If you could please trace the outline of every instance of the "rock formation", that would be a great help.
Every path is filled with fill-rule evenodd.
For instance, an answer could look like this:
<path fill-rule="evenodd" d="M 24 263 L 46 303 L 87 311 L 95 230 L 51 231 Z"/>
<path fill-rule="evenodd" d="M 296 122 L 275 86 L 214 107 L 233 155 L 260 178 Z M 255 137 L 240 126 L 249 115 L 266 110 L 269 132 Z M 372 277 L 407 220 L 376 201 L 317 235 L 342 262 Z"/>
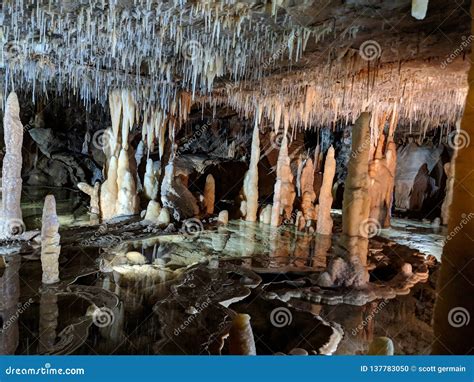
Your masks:
<path fill-rule="evenodd" d="M 22 164 L 23 128 L 20 119 L 20 109 L 17 94 L 13 92 L 7 97 L 3 123 L 4 129 L 5 151 L 5 155 L 3 159 L 2 176 L 2 208 L 0 218 L 1 227 L 0 236 L 9 237 L 21 234 L 24 230 L 21 207 L 22 180 L 21 176 Z"/>
<path fill-rule="evenodd" d="M 59 221 L 56 212 L 56 203 L 53 195 L 47 195 L 45 199 L 42 218 L 41 239 L 41 249 L 42 279 L 43 284 L 53 284 L 59 281 L 59 263 L 58 261 L 61 248 L 60 243 L 60 236 L 58 232 L 59 228 Z"/>
<path fill-rule="evenodd" d="M 210 173 L 206 178 L 205 186 L 204 191 L 204 211 L 206 215 L 211 215 L 214 213 L 215 197 L 215 182 L 214 178 Z"/>
<path fill-rule="evenodd" d="M 334 148 L 331 146 L 328 151 L 326 157 L 326 161 L 324 167 L 323 180 L 319 197 L 319 204 L 318 217 L 316 231 L 318 234 L 325 235 L 331 235 L 332 231 L 333 221 L 331 215 L 331 210 L 333 198 L 332 195 L 332 189 L 336 166 Z"/>
<path fill-rule="evenodd" d="M 258 115 L 256 118 L 252 137 L 251 156 L 249 168 L 245 175 L 243 187 L 243 194 L 245 202 L 245 217 L 246 221 L 254 222 L 257 220 L 258 198 L 258 164 L 260 157 L 260 144 L 258 122 Z"/>
<path fill-rule="evenodd" d="M 81 182 L 77 184 L 77 186 L 81 191 L 90 196 L 90 206 L 89 210 L 92 215 L 96 215 L 99 216 L 100 214 L 100 183 L 98 182 L 95 183 L 94 186 L 88 185 L 87 183 Z"/>
<path fill-rule="evenodd" d="M 303 169 L 302 167 L 300 182 L 299 181 L 300 186 L 301 198 L 301 208 L 306 222 L 315 222 L 318 217 L 315 205 L 316 195 L 314 191 L 314 173 L 315 171 L 312 159 L 308 158 L 305 163 Z"/>
<path fill-rule="evenodd" d="M 146 171 L 144 177 L 144 194 L 148 200 L 156 200 L 158 193 L 159 188 L 158 181 L 155 174 L 153 160 L 149 157 L 146 164 Z"/>
<path fill-rule="evenodd" d="M 234 318 L 232 322 L 232 326 L 229 333 L 229 350 L 230 354 L 235 355 L 256 355 L 256 351 L 255 342 L 250 321 L 250 316 L 246 314 L 237 314 Z"/>
<path fill-rule="evenodd" d="M 293 210 L 293 204 L 296 196 L 295 189 L 293 182 L 293 176 L 290 165 L 290 159 L 288 155 L 288 143 L 286 127 L 279 152 L 277 164 L 277 177 L 274 189 L 274 194 L 271 219 L 271 225 L 275 227 L 280 225 L 282 218 L 290 220 Z"/>

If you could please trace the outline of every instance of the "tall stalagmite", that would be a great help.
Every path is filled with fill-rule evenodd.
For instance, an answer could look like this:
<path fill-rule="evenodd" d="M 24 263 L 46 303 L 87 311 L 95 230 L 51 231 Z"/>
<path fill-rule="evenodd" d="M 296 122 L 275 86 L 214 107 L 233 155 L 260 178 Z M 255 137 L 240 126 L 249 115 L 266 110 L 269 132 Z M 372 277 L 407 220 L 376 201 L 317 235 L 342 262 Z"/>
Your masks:
<path fill-rule="evenodd" d="M 331 146 L 328 151 L 326 156 L 326 160 L 324 168 L 323 179 L 319 197 L 319 207 L 316 233 L 324 235 L 328 235 L 332 234 L 333 221 L 330 213 L 333 200 L 332 193 L 333 180 L 335 175 L 336 165 L 334 148 Z"/>
<path fill-rule="evenodd" d="M 257 220 L 258 198 L 258 164 L 260 156 L 260 144 L 258 122 L 258 117 L 256 117 L 252 138 L 251 156 L 249 168 L 245 175 L 243 187 L 243 192 L 246 203 L 246 213 L 245 217 L 247 221 L 255 222 Z"/>
<path fill-rule="evenodd" d="M 306 222 L 311 221 L 316 221 L 317 217 L 317 210 L 315 204 L 316 194 L 314 191 L 314 165 L 312 159 L 308 158 L 305 163 L 302 169 L 301 174 L 300 184 L 301 200 L 301 208 Z"/>
<path fill-rule="evenodd" d="M 60 236 L 58 232 L 59 228 L 59 221 L 56 212 L 56 203 L 53 195 L 47 195 L 45 199 L 42 218 L 41 239 L 41 249 L 42 279 L 43 284 L 52 284 L 59 281 L 59 264 L 58 260 L 61 248 L 60 243 Z"/>
<path fill-rule="evenodd" d="M 449 218 L 448 231 L 458 233 L 449 236 L 443 251 L 440 274 L 438 280 L 438 290 L 434 316 L 434 330 L 435 342 L 432 349 L 433 354 L 473 354 L 472 337 L 474 330 L 474 306 L 472 276 L 474 272 L 474 193 L 474 172 L 471 167 L 474 156 L 474 67 L 472 63 L 468 78 L 469 87 L 464 114 L 461 125 L 461 131 L 465 137 L 470 137 L 471 142 L 467 145 L 460 146 L 455 161 L 455 186 L 453 190 L 453 200 L 449 209 Z M 471 2 L 471 19 L 474 12 L 474 2 Z M 471 63 L 474 56 L 474 50 L 471 54 Z M 474 21 L 471 28 L 474 34 Z"/>
<path fill-rule="evenodd" d="M 22 184 L 21 172 L 22 166 L 23 128 L 21 123 L 19 114 L 20 110 L 17 94 L 12 91 L 7 98 L 4 117 L 4 127 L 5 155 L 3 160 L 2 177 L 2 198 L 1 229 L 0 236 L 9 237 L 23 233 L 24 228 L 20 203 L 21 202 Z"/>
<path fill-rule="evenodd" d="M 204 204 L 205 212 L 207 215 L 211 215 L 214 213 L 215 197 L 215 182 L 214 178 L 210 173 L 206 178 L 205 186 L 204 191 Z"/>

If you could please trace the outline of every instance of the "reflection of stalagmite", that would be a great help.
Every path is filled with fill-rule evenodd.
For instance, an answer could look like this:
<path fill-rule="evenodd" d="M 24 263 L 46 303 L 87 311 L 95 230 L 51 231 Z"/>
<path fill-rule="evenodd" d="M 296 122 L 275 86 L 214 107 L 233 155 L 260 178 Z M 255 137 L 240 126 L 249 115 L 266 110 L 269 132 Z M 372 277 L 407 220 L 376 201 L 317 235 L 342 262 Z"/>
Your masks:
<path fill-rule="evenodd" d="M 144 194 L 148 200 L 155 200 L 158 194 L 158 181 L 156 177 L 154 169 L 153 160 L 149 157 L 146 164 L 146 171 L 144 177 Z"/>
<path fill-rule="evenodd" d="M 23 233 L 22 211 L 20 206 L 22 189 L 22 180 L 21 176 L 22 162 L 23 130 L 19 115 L 20 111 L 18 99 L 16 93 L 12 92 L 8 97 L 6 102 L 3 127 L 4 125 L 5 155 L 3 159 L 2 176 L 2 210 L 0 216 L 2 219 L 2 223 L 0 235 L 8 237 Z"/>
<path fill-rule="evenodd" d="M 57 295 L 52 291 L 46 289 L 41 293 L 40 304 L 39 339 L 39 346 L 38 350 L 40 354 L 49 353 L 51 348 L 53 350 L 56 341 L 59 311 L 57 302 L 58 300 Z"/>
<path fill-rule="evenodd" d="M 293 205 L 296 194 L 293 183 L 293 176 L 290 165 L 290 159 L 288 153 L 288 146 L 287 133 L 285 129 L 279 153 L 277 164 L 277 177 L 274 189 L 274 196 L 272 209 L 271 226 L 279 226 L 281 223 L 281 217 L 287 219 L 291 219 L 291 215 L 293 210 Z"/>
<path fill-rule="evenodd" d="M 60 236 L 58 232 L 59 228 L 59 221 L 56 212 L 56 203 L 53 195 L 47 195 L 45 199 L 42 218 L 41 241 L 41 249 L 42 279 L 43 284 L 52 284 L 59 281 L 59 265 L 58 260 L 60 252 Z"/>
<path fill-rule="evenodd" d="M 229 350 L 230 354 L 235 355 L 256 355 L 256 349 L 255 342 L 252 329 L 250 322 L 250 316 L 246 314 L 238 314 L 233 320 L 229 335 Z"/>
<path fill-rule="evenodd" d="M 445 245 L 441 261 L 441 268 L 438 280 L 438 290 L 434 316 L 434 335 L 436 339 L 432 350 L 433 354 L 472 354 L 473 350 L 472 343 L 474 300 L 468 293 L 472 293 L 472 275 L 474 275 L 474 248 L 473 244 L 474 232 L 474 219 L 467 219 L 468 214 L 474 211 L 474 173 L 472 169 L 472 160 L 474 156 L 474 143 L 472 139 L 474 135 L 474 65 L 471 65 L 468 77 L 469 88 L 461 126 L 461 130 L 465 136 L 471 137 L 471 142 L 464 147 L 459 147 L 457 157 L 455 161 L 455 181 L 462 185 L 453 189 L 453 199 L 449 209 L 449 217 L 448 232 L 456 232 L 462 226 L 461 232 L 451 236 Z M 474 2 L 471 2 L 471 15 L 474 14 Z M 471 53 L 471 63 L 474 58 L 474 49 Z M 474 21 L 471 28 L 474 34 Z"/>
<path fill-rule="evenodd" d="M 315 205 L 316 194 L 314 191 L 314 171 L 315 173 L 313 162 L 310 158 L 308 158 L 301 172 L 301 177 L 300 181 L 301 189 L 301 207 L 304 217 L 305 221 L 313 221 L 313 222 L 317 219 L 317 215 Z"/>
<path fill-rule="evenodd" d="M 20 293 L 19 269 L 21 264 L 21 256 L 15 255 L 8 259 L 6 268 L 0 272 L 0 321 L 3 326 L 0 331 L 0 355 L 5 355 L 14 354 L 19 342 L 19 325 L 17 316 Z"/>
<path fill-rule="evenodd" d="M 207 215 L 211 215 L 214 213 L 215 195 L 215 182 L 214 178 L 210 173 L 206 178 L 205 186 L 204 191 L 204 204 L 205 212 Z"/>
<path fill-rule="evenodd" d="M 253 222 L 257 220 L 258 198 L 258 164 L 260 156 L 260 145 L 258 123 L 258 117 L 256 117 L 255 125 L 253 131 L 251 151 L 251 156 L 249 168 L 245 175 L 243 187 L 243 193 L 246 203 L 246 221 L 250 221 Z"/>
<path fill-rule="evenodd" d="M 332 194 L 332 186 L 336 168 L 336 164 L 334 152 L 334 148 L 331 146 L 328 151 L 326 156 L 326 160 L 324 168 L 323 179 L 319 197 L 319 208 L 316 233 L 324 235 L 328 235 L 332 234 L 333 221 L 331 215 L 331 208 L 333 199 Z"/>

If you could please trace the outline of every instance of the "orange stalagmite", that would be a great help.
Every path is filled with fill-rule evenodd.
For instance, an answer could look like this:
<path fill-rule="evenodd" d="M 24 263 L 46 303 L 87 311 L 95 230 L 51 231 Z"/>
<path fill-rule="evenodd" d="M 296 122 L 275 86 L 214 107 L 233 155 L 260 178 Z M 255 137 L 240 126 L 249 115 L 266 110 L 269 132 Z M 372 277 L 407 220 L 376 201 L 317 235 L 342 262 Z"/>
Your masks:
<path fill-rule="evenodd" d="M 474 273 L 474 173 L 472 165 L 474 157 L 474 66 L 471 66 L 468 78 L 469 86 L 465 109 L 458 141 L 459 147 L 455 164 L 453 199 L 449 209 L 448 237 L 442 254 L 440 275 L 438 279 L 438 290 L 434 316 L 434 335 L 436 339 L 432 349 L 432 354 L 455 354 L 462 355 L 474 353 L 472 338 L 474 323 L 473 277 Z M 474 2 L 471 2 L 471 18 L 474 13 Z M 467 138 L 465 142 L 461 142 L 461 137 Z M 471 28 L 474 34 L 474 22 Z M 470 56 L 474 59 L 474 53 Z"/>

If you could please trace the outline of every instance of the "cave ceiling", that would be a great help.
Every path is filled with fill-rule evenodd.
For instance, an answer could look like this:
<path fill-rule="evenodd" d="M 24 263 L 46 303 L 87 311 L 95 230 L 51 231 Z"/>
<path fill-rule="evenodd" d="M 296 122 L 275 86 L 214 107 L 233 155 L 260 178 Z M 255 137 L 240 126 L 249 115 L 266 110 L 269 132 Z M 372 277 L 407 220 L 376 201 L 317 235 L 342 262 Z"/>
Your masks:
<path fill-rule="evenodd" d="M 338 0 L 213 1 L 95 0 L 65 1 L 53 0 L 7 0 L 2 2 L 0 38 L 3 48 L 0 60 L 2 106 L 9 90 L 29 91 L 34 98 L 55 95 L 74 95 L 87 105 L 97 102 L 106 105 L 110 91 L 117 88 L 130 90 L 138 111 L 149 116 L 154 109 L 172 115 L 183 101 L 182 92 L 189 94 L 191 104 L 231 107 L 245 117 L 266 117 L 278 131 L 279 126 L 305 128 L 331 125 L 338 121 L 353 122 L 361 111 L 372 110 L 374 122 L 382 123 L 395 118 L 408 125 L 431 127 L 454 124 L 461 115 L 465 98 L 469 47 L 471 41 L 469 1 L 430 0 L 426 17 L 420 20 L 411 16 L 411 0 Z"/>

